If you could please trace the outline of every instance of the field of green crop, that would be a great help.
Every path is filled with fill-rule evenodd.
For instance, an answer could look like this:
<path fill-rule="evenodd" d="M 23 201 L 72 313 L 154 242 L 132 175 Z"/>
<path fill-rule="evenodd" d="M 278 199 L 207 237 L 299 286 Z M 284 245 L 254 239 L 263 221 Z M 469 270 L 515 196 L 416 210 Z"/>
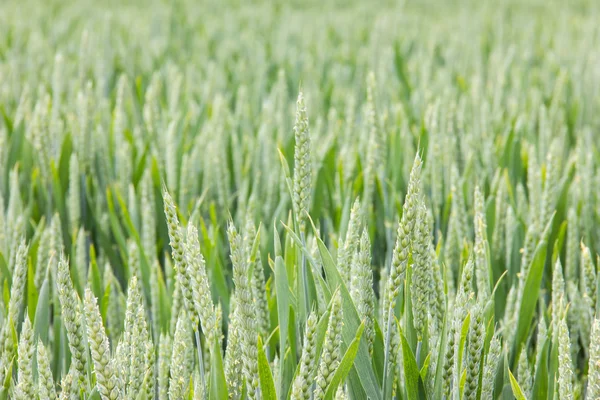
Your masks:
<path fill-rule="evenodd" d="M 600 3 L 592 0 L 308 1 L 127 0 L 121 1 L 4 0 L 0 2 L 0 399 L 159 400 L 379 400 L 600 399 L 600 78 Z"/>

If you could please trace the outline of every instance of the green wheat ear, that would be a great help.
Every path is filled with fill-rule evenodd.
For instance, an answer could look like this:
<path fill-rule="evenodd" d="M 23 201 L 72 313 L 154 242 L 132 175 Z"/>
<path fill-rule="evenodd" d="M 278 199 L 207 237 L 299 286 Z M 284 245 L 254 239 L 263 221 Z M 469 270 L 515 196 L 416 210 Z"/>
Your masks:
<path fill-rule="evenodd" d="M 310 400 L 311 397 L 313 381 L 316 373 L 316 365 L 318 358 L 316 352 L 316 331 L 318 319 L 314 311 L 312 311 L 307 320 L 304 335 L 302 353 L 299 364 L 300 368 L 298 375 L 295 378 L 292 385 L 291 399 L 296 400 Z"/>
<path fill-rule="evenodd" d="M 340 291 L 337 290 L 332 299 L 329 320 L 325 335 L 325 339 L 317 371 L 315 382 L 316 383 L 313 398 L 316 400 L 322 400 L 337 368 L 341 359 L 341 333 L 343 321 L 343 314 Z"/>
<path fill-rule="evenodd" d="M 70 349 L 72 356 L 72 363 L 75 369 L 77 380 L 73 385 L 84 387 L 87 380 L 87 352 L 85 340 L 82 304 L 75 289 L 71 278 L 69 262 L 65 258 L 61 256 L 57 270 L 57 285 L 63 320 L 66 330 Z"/>
<path fill-rule="evenodd" d="M 96 377 L 96 383 L 98 390 L 103 400 L 115 400 L 121 398 L 122 394 L 118 375 L 115 369 L 115 363 L 111 358 L 109 341 L 102 322 L 102 318 L 98 309 L 97 300 L 88 287 L 85 292 L 84 308 L 86 320 L 88 341 Z"/>
<path fill-rule="evenodd" d="M 296 119 L 294 127 L 295 144 L 294 161 L 293 198 L 294 209 L 299 226 L 301 232 L 305 233 L 306 216 L 309 211 L 311 198 L 312 182 L 312 169 L 311 146 L 308 117 L 303 94 L 301 90 L 298 95 L 297 102 Z"/>

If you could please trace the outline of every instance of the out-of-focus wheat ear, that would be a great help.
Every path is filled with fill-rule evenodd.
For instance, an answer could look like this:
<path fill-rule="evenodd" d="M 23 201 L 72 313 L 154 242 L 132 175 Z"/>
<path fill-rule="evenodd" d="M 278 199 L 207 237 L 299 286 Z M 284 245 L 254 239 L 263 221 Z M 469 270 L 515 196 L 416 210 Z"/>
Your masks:
<path fill-rule="evenodd" d="M 505 258 L 508 271 L 512 268 L 513 251 L 514 231 L 516 217 L 512 207 L 508 206 L 507 208 L 505 221 L 504 225 L 505 235 Z"/>
<path fill-rule="evenodd" d="M 257 234 L 255 225 L 250 212 L 246 220 L 246 225 L 244 231 L 244 240 L 246 247 L 248 263 L 252 266 L 252 274 L 250 281 L 257 317 L 257 326 L 259 334 L 263 337 L 266 338 L 270 332 L 270 319 L 268 307 L 267 295 L 264 269 L 260 253 L 260 248 L 257 248 L 254 256 L 252 253 L 255 240 L 260 238 Z"/>
<path fill-rule="evenodd" d="M 81 199 L 80 192 L 81 194 L 80 182 L 81 178 L 78 158 L 75 152 L 71 154 L 69 169 L 69 187 L 68 196 L 69 220 L 71 232 L 75 232 L 79 228 L 81 219 Z"/>
<path fill-rule="evenodd" d="M 305 231 L 306 215 L 309 211 L 311 198 L 312 184 L 312 168 L 311 147 L 308 116 L 305 104 L 303 92 L 299 91 L 297 101 L 296 118 L 294 126 L 295 145 L 294 160 L 293 193 L 293 204 L 300 230 L 303 234 Z"/>
<path fill-rule="evenodd" d="M 584 301 L 591 310 L 595 310 L 596 302 L 596 269 L 593 262 L 590 250 L 582 241 L 581 244 L 581 288 L 580 288 Z"/>
<path fill-rule="evenodd" d="M 359 244 L 361 227 L 361 223 L 360 219 L 361 215 L 361 208 L 360 201 L 357 197 L 351 209 L 350 216 L 344 242 L 343 248 L 340 248 L 338 252 L 338 268 L 347 286 L 351 286 L 351 272 L 353 259 Z"/>
<path fill-rule="evenodd" d="M 555 334 L 558 334 L 557 325 L 563 314 L 566 300 L 565 282 L 563 276 L 562 266 L 559 258 L 557 258 L 553 271 L 552 280 L 552 324 Z"/>
<path fill-rule="evenodd" d="M 87 246 L 86 235 L 84 230 L 81 226 L 77 232 L 76 242 L 75 257 L 75 271 L 77 275 L 78 281 L 81 287 L 84 288 L 87 281 L 87 270 L 88 250 Z"/>
<path fill-rule="evenodd" d="M 517 375 L 518 383 L 527 399 L 531 397 L 533 386 L 533 378 L 527 354 L 527 350 L 525 347 L 521 352 L 518 363 L 517 371 Z"/>
<path fill-rule="evenodd" d="M 87 329 L 87 336 L 95 373 L 96 377 L 96 386 L 103 400 L 116 400 L 122 397 L 118 380 L 117 374 L 114 368 L 115 364 L 111 359 L 109 340 L 107 336 L 102 322 L 102 318 L 97 304 L 97 300 L 88 287 L 85 292 L 84 306 Z"/>
<path fill-rule="evenodd" d="M 576 281 L 578 276 L 578 258 L 580 251 L 578 247 L 580 242 L 579 222 L 577 213 L 574 207 L 569 207 L 567 214 L 567 227 L 566 250 L 566 256 L 565 275 L 569 281 Z"/>
<path fill-rule="evenodd" d="M 492 239 L 493 255 L 496 260 L 503 256 L 503 252 L 506 252 L 505 243 L 505 223 L 507 210 L 509 207 L 506 202 L 505 195 L 506 185 L 501 173 L 500 177 L 500 181 L 497 188 L 495 196 L 495 212 L 494 227 L 492 235 Z"/>
<path fill-rule="evenodd" d="M 489 297 L 491 293 L 489 274 L 489 266 L 487 239 L 486 231 L 487 227 L 485 213 L 485 209 L 484 198 L 478 186 L 475 187 L 474 206 L 475 210 L 474 223 L 475 241 L 474 248 L 476 268 L 476 281 L 479 296 Z"/>
<path fill-rule="evenodd" d="M 590 340 L 589 356 L 588 379 L 587 393 L 586 398 L 591 399 L 595 399 L 600 398 L 600 319 L 594 318 L 591 331 Z"/>
<path fill-rule="evenodd" d="M 193 399 L 196 400 L 204 400 L 205 398 L 205 392 L 199 372 L 196 370 L 193 377 Z"/>
<path fill-rule="evenodd" d="M 130 280 L 133 276 L 137 276 L 138 281 L 141 280 L 141 271 L 140 260 L 139 249 L 135 240 L 131 239 L 127 241 L 127 262 L 129 270 L 129 278 Z"/>
<path fill-rule="evenodd" d="M 62 377 L 60 385 L 61 389 L 59 400 L 74 400 L 79 398 L 79 386 L 77 383 L 79 380 L 78 374 L 79 374 L 78 370 L 71 364 L 68 373 Z"/>

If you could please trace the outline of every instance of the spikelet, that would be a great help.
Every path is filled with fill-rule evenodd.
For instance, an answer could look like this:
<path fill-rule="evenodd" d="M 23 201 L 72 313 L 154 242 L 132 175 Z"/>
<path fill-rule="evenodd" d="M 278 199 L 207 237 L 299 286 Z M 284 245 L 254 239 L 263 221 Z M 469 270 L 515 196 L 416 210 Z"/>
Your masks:
<path fill-rule="evenodd" d="M 157 377 L 158 391 L 158 400 L 168 400 L 168 394 L 169 374 L 171 361 L 172 349 L 171 339 L 168 333 L 161 333 L 158 354 Z"/>
<path fill-rule="evenodd" d="M 335 293 L 332 299 L 329 320 L 316 377 L 315 381 L 316 383 L 313 400 L 322 400 L 328 387 L 339 364 L 341 357 L 341 335 L 343 316 L 342 312 L 341 295 L 338 289 Z"/>
<path fill-rule="evenodd" d="M 558 388 L 559 398 L 562 400 L 569 400 L 573 399 L 573 376 L 574 378 L 571 355 L 571 344 L 566 320 L 563 317 L 558 323 Z"/>
<path fill-rule="evenodd" d="M 85 292 L 84 308 L 86 320 L 88 341 L 96 377 L 96 386 L 103 400 L 116 400 L 121 398 L 122 394 L 117 374 L 115 372 L 114 363 L 111 359 L 109 341 L 105 331 L 99 309 L 98 310 L 97 300 L 88 287 Z"/>
<path fill-rule="evenodd" d="M 305 233 L 306 215 L 310 207 L 312 184 L 312 169 L 311 148 L 308 117 L 302 91 L 299 91 L 297 102 L 296 119 L 294 127 L 295 142 L 294 165 L 293 194 L 293 201 L 294 209 L 301 233 Z"/>
<path fill-rule="evenodd" d="M 375 331 L 373 318 L 375 310 L 375 296 L 373 292 L 373 276 L 371 264 L 371 247 L 367 230 L 364 229 L 360 238 L 360 244 L 352 263 L 352 277 L 350 290 L 351 296 L 357 309 L 359 315 L 359 319 L 365 322 L 365 337 L 367 340 L 369 351 L 372 352 Z"/>
<path fill-rule="evenodd" d="M 87 373 L 87 358 L 84 334 L 83 315 L 81 308 L 81 303 L 76 293 L 70 276 L 69 265 L 68 261 L 61 257 L 58 264 L 57 279 L 58 292 L 62 313 L 63 320 L 67 333 L 69 345 L 72 356 L 72 363 L 77 373 L 77 378 L 81 386 L 85 385 Z M 73 383 L 77 386 L 76 382 Z"/>
<path fill-rule="evenodd" d="M 590 341 L 589 360 L 588 376 L 587 399 L 595 399 L 600 398 L 600 319 L 595 318 L 592 325 Z"/>
<path fill-rule="evenodd" d="M 526 348 L 521 351 L 519 358 L 517 370 L 518 382 L 526 398 L 530 398 L 532 393 L 533 383 L 533 379 L 531 369 L 529 365 Z"/>
<path fill-rule="evenodd" d="M 492 399 L 493 398 L 496 374 L 502 350 L 499 334 L 495 333 L 491 340 L 489 349 L 484 363 L 481 388 L 481 399 Z"/>
<path fill-rule="evenodd" d="M 178 318 L 175 333 L 173 340 L 172 351 L 170 365 L 169 388 L 168 390 L 169 400 L 179 400 L 185 397 L 189 382 L 190 377 L 188 373 L 186 358 L 191 340 L 189 325 L 184 311 L 182 311 Z"/>
<path fill-rule="evenodd" d="M 316 331 L 318 319 L 315 313 L 312 311 L 307 320 L 306 324 L 301 357 L 299 373 L 295 378 L 292 385 L 291 400 L 310 400 L 311 396 L 311 389 L 314 378 L 315 377 L 317 357 L 316 350 Z"/>
<path fill-rule="evenodd" d="M 28 399 L 34 399 L 37 394 L 33 378 L 33 367 L 32 365 L 34 349 L 33 335 L 33 331 L 30 319 L 26 313 L 21 332 L 18 347 L 18 382 L 15 389 L 15 398 L 27 400 Z"/>
<path fill-rule="evenodd" d="M 50 362 L 47 351 L 42 341 L 38 339 L 37 350 L 38 390 L 40 399 L 55 400 L 57 398 L 54 380 L 50 366 Z"/>

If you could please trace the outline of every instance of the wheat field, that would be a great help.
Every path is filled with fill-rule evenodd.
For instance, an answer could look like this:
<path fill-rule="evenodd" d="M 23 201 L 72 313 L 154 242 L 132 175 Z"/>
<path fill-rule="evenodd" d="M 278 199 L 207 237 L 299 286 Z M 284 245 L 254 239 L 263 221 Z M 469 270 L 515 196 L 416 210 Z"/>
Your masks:
<path fill-rule="evenodd" d="M 600 3 L 590 0 L 337 1 L 133 0 L 123 2 L 3 0 L 0 11 L 0 400 L 146 400 L 344 400 L 600 399 L 600 146 Z"/>

